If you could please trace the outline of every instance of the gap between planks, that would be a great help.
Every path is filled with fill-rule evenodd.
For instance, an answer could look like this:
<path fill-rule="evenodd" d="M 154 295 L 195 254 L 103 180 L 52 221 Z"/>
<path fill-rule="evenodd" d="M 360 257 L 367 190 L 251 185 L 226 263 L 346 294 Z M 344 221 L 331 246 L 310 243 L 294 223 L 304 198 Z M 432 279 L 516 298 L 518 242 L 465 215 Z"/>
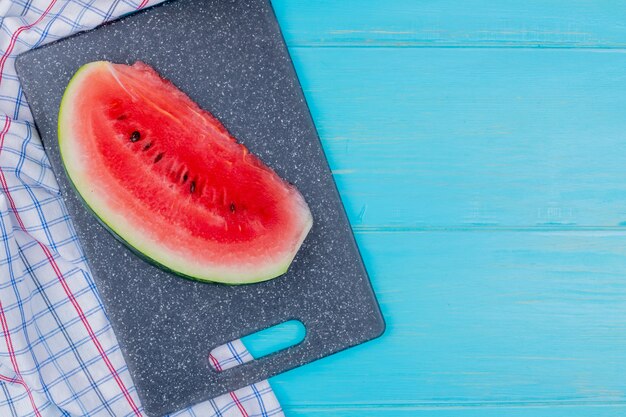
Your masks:
<path fill-rule="evenodd" d="M 557 400 L 535 401 L 495 401 L 473 402 L 418 402 L 396 403 L 377 403 L 347 404 L 343 403 L 331 404 L 303 404 L 293 405 L 285 404 L 285 408 L 294 411 L 317 411 L 324 412 L 343 411 L 396 410 L 402 411 L 413 410 L 444 409 L 461 409 L 465 408 L 469 409 L 484 408 L 521 408 L 588 407 L 626 407 L 626 401 L 597 401 L 575 400 Z"/>
<path fill-rule="evenodd" d="M 469 225 L 465 226 L 461 225 L 457 226 L 428 226 L 406 225 L 381 225 L 377 226 L 357 225 L 352 225 L 353 232 L 362 234 L 369 233 L 409 233 L 432 232 L 540 232 L 586 232 L 608 232 L 612 234 L 626 234 L 626 228 L 622 226 L 585 226 L 563 225 L 514 226 Z"/>
<path fill-rule="evenodd" d="M 386 49 L 390 48 L 403 49 L 434 49 L 438 48 L 447 49 L 546 49 L 598 51 L 626 51 L 626 44 L 610 45 L 597 45 L 549 43 L 517 42 L 471 43 L 452 43 L 448 44 L 444 43 L 439 44 L 435 42 L 410 42 L 397 40 L 399 41 L 350 42 L 328 42 L 330 43 L 316 42 L 306 43 L 292 42 L 288 43 L 288 49 L 310 49 L 314 48 L 319 49 L 331 49 L 335 48 L 356 49 Z"/>

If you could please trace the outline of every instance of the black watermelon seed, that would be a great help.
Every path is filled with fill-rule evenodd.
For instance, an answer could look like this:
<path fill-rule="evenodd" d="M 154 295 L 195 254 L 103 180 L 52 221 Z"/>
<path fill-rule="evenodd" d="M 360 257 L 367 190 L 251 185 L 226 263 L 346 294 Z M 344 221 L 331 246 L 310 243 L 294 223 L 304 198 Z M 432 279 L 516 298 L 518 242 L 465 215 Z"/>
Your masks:
<path fill-rule="evenodd" d="M 148 142 L 143 148 L 143 151 L 147 151 L 152 146 L 152 142 Z"/>
<path fill-rule="evenodd" d="M 138 131 L 134 131 L 131 133 L 130 140 L 132 143 L 137 142 L 140 138 L 140 133 Z"/>
<path fill-rule="evenodd" d="M 190 187 L 190 193 L 194 193 L 196 188 L 196 184 L 195 181 L 192 181 Z"/>
<path fill-rule="evenodd" d="M 161 153 L 160 153 L 155 157 L 154 162 L 154 163 L 158 163 L 162 158 L 164 154 L 163 152 Z"/>
<path fill-rule="evenodd" d="M 183 183 L 184 183 L 186 182 L 188 178 L 188 174 L 186 172 L 183 176 Z"/>
<path fill-rule="evenodd" d="M 231 213 L 234 213 L 236 210 L 235 204 L 233 203 L 230 204 L 230 209 Z"/>

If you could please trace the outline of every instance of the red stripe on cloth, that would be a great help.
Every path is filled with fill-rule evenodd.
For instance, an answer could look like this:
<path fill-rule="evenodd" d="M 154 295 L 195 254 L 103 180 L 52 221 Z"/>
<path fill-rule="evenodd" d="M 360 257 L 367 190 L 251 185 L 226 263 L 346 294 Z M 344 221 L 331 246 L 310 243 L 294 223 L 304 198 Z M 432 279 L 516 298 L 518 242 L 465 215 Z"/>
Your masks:
<path fill-rule="evenodd" d="M 7 116 L 5 116 L 5 123 L 1 132 L 0 133 L 0 153 L 2 150 L 4 140 L 4 138 L 10 127 L 11 119 Z"/>
<path fill-rule="evenodd" d="M 209 354 L 209 358 L 213 364 L 216 370 L 218 371 L 222 371 L 222 367 L 221 366 L 214 356 L 211 354 Z"/>
<path fill-rule="evenodd" d="M 16 357 L 15 352 L 10 334 L 9 328 L 1 301 L 0 302 L 0 324 L 2 329 L 2 333 L 5 339 L 10 360 L 16 374 L 16 378 L 9 378 L 3 375 L 0 375 L 0 379 L 7 381 L 16 382 L 23 386 L 25 389 L 35 412 L 37 416 L 41 415 L 36 405 L 30 389 L 23 379 L 20 372 Z M 6 116 L 4 126 L 0 134 L 0 151 L 2 148 L 4 138 L 10 127 L 10 119 Z"/>
<path fill-rule="evenodd" d="M 36 241 L 44 252 L 65 292 L 75 309 L 88 334 L 113 377 L 136 416 L 142 416 L 132 397 L 108 357 L 100 342 L 97 338 L 81 307 L 74 296 L 57 264 L 47 246 L 43 245 L 40 241 Z M 4 172 L 0 168 L 0 185 L 6 195 L 12 210 L 22 230 L 26 231 L 26 228 L 17 209 L 14 201 L 10 195 Z M 5 116 L 5 127 L 0 134 L 0 152 L 2 151 L 5 136 L 10 126 L 11 120 L 8 116 Z"/>
<path fill-rule="evenodd" d="M 55 4 L 57 0 L 52 0 L 44 12 L 40 16 L 36 21 L 28 25 L 21 26 L 13 33 L 11 37 L 10 42 L 6 50 L 0 59 L 0 83 L 1 83 L 3 75 L 4 66 L 6 61 L 10 55 L 14 47 L 18 37 L 23 31 L 31 28 L 40 22 L 49 12 Z"/>
<path fill-rule="evenodd" d="M 10 378 L 4 375 L 1 375 L 0 373 L 0 380 L 13 384 L 11 383 L 19 383 L 19 381 L 17 377 Z"/>
<path fill-rule="evenodd" d="M 234 401 L 237 406 L 243 417 L 249 417 L 246 411 L 242 405 L 240 401 L 234 392 L 230 392 L 230 395 L 231 397 Z"/>
<path fill-rule="evenodd" d="M 7 349 L 13 367 L 16 374 L 16 378 L 9 378 L 3 375 L 0 375 L 0 379 L 11 382 L 16 382 L 23 386 L 26 391 L 36 416 L 41 417 L 41 415 L 37 407 L 30 389 L 21 376 L 15 354 L 6 318 L 1 301 L 0 302 L 0 322 L 2 329 L 2 333 L 6 341 Z M 2 133 L 6 133 L 4 129 Z"/>
<path fill-rule="evenodd" d="M 97 338 L 80 305 L 71 291 L 65 279 L 48 248 L 40 242 L 38 242 L 52 266 L 66 294 L 77 312 L 96 348 L 104 361 L 117 384 L 132 409 L 133 413 L 137 416 L 141 416 L 141 414 L 133 399 L 107 355 L 100 342 Z"/>
<path fill-rule="evenodd" d="M 235 403 L 241 413 L 243 417 L 249 417 L 245 409 L 242 405 L 239 399 L 234 392 L 230 392 L 229 394 Z M 222 371 L 222 367 L 216 359 L 212 354 L 209 354 L 209 358 L 217 371 Z"/>
<path fill-rule="evenodd" d="M 142 2 L 140 4 L 137 8 L 137 9 L 141 9 L 146 6 L 146 4 L 150 1 L 148 0 L 142 0 Z"/>

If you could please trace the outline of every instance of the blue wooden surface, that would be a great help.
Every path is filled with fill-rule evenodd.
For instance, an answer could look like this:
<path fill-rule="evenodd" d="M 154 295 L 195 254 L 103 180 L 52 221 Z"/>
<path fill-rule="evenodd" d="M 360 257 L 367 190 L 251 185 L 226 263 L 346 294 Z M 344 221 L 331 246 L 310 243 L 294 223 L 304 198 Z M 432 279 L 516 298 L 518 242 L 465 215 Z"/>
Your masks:
<path fill-rule="evenodd" d="M 288 416 L 380 417 L 395 416 L 626 416 L 626 79 L 626 10 L 622 2 L 581 0 L 525 1 L 452 0 L 322 1 L 273 0 L 275 8 L 357 238 L 388 323 L 388 332 L 376 341 L 276 377 L 271 381 Z"/>

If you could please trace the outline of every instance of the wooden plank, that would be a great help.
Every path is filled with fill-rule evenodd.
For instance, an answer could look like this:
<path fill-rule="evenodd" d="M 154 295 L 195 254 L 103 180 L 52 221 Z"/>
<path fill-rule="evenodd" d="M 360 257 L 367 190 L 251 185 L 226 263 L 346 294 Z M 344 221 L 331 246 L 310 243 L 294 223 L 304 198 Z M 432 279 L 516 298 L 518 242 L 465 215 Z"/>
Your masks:
<path fill-rule="evenodd" d="M 563 47 L 622 48 L 626 46 L 625 28 L 626 10 L 620 2 L 609 0 L 590 1 L 586 0 L 519 1 L 513 0 L 486 1 L 482 0 L 441 0 L 437 1 L 385 0 L 272 0 L 289 46 L 324 47 L 348 46 L 371 47 L 432 47 L 468 45 L 482 47 Z"/>
<path fill-rule="evenodd" d="M 364 415 L 359 410 L 389 408 L 397 410 L 426 410 L 439 406 L 474 408 L 478 405 L 493 406 L 537 406 L 608 405 L 624 408 L 626 357 L 626 232 L 500 232 L 480 231 L 472 232 L 361 232 L 357 237 L 382 305 L 388 327 L 387 333 L 377 340 L 274 378 L 272 384 L 289 415 L 316 415 L 313 408 L 340 405 L 353 411 L 333 415 Z M 396 415 L 390 411 L 378 415 Z"/>
<path fill-rule="evenodd" d="M 318 416 L 347 417 L 357 416 L 362 417 L 379 417 L 386 416 L 409 417 L 500 417 L 504 416 L 511 417 L 570 417 L 577 416 L 610 417 L 623 416 L 626 412 L 626 405 L 562 405 L 549 403 L 543 404 L 508 405 L 505 404 L 469 405 L 425 404 L 421 406 L 412 406 L 404 407 L 400 406 L 374 407 L 365 406 L 361 407 L 351 407 L 338 404 L 334 405 L 287 408 L 285 412 L 288 417 Z"/>
<path fill-rule="evenodd" d="M 622 116 L 626 105 L 626 55 L 616 51 L 489 49 L 441 49 L 293 48 L 292 54 L 351 221 L 357 230 L 386 227 L 398 229 L 447 228 L 514 228 L 551 227 L 622 228 L 626 221 L 626 119 Z"/>
<path fill-rule="evenodd" d="M 623 110 L 626 106 L 625 66 L 626 10 L 616 1 L 464 1 L 272 0 L 359 242 L 390 327 L 382 339 L 272 379 L 272 383 L 288 416 L 548 416 L 612 416 L 625 414 L 626 271 L 626 142 Z"/>

